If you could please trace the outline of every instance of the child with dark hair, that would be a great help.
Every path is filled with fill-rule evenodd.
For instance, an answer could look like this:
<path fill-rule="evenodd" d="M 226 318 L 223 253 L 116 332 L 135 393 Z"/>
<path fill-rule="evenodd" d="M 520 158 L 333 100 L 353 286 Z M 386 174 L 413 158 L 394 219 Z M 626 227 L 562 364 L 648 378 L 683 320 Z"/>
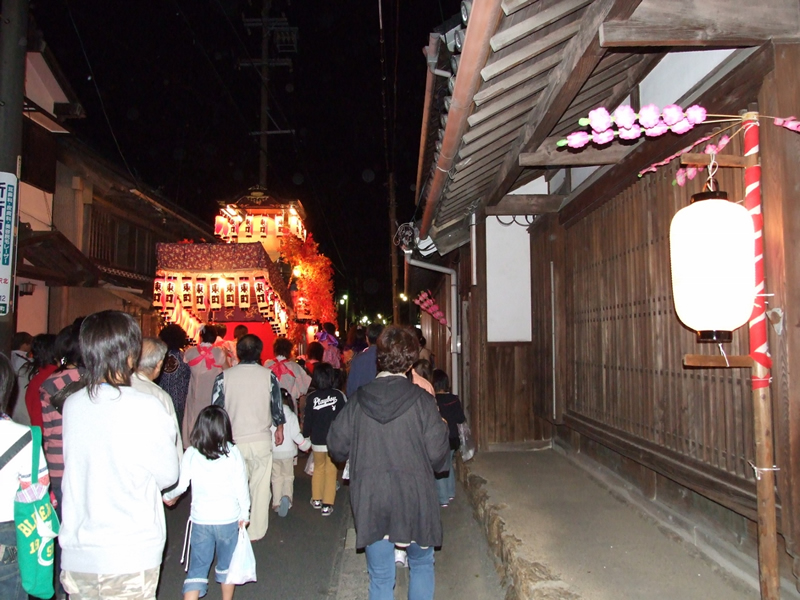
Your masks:
<path fill-rule="evenodd" d="M 226 411 L 218 406 L 212 405 L 201 409 L 191 433 L 190 446 L 183 457 L 179 482 L 174 489 L 163 495 L 164 503 L 172 507 L 191 484 L 192 492 L 189 566 L 183 588 L 184 600 L 196 600 L 207 593 L 209 571 L 216 552 L 215 580 L 221 585 L 223 600 L 232 600 L 235 585 L 224 583 L 232 555 L 237 543 L 239 528 L 249 524 L 250 499 L 245 462 L 239 450 L 233 443 L 231 423 Z"/>
<path fill-rule="evenodd" d="M 299 449 L 306 452 L 311 448 L 311 442 L 302 435 L 297 416 L 293 410 L 294 402 L 290 393 L 286 389 L 280 388 L 285 420 L 283 441 L 278 445 L 274 435 L 277 428 L 273 424 L 271 428 L 273 435 L 273 447 L 272 454 L 273 458 L 271 475 L 272 493 L 272 507 L 280 517 L 285 517 L 292 505 L 293 499 L 294 467 Z"/>
<path fill-rule="evenodd" d="M 329 363 L 321 362 L 316 364 L 312 377 L 313 392 L 308 395 L 306 401 L 303 434 L 311 439 L 314 461 L 314 470 L 312 476 L 312 495 L 311 504 L 313 508 L 320 509 L 323 516 L 332 515 L 336 491 L 337 469 L 328 454 L 326 442 L 330 425 L 345 406 L 346 400 L 344 393 L 335 388 L 336 375 L 333 367 Z"/>
<path fill-rule="evenodd" d="M 443 370 L 437 369 L 433 371 L 433 386 L 436 393 L 436 399 L 440 414 L 448 424 L 450 449 L 446 466 L 441 473 L 436 473 L 436 483 L 440 506 L 446 508 L 455 497 L 455 476 L 453 468 L 453 460 L 455 452 L 460 446 L 460 440 L 458 430 L 458 425 L 466 421 L 462 405 L 458 397 L 450 392 L 450 383 L 448 375 Z"/>
<path fill-rule="evenodd" d="M 304 365 L 309 374 L 313 376 L 314 369 L 317 364 L 323 361 L 324 347 L 320 342 L 315 341 L 308 344 L 306 354 L 306 359 Z"/>

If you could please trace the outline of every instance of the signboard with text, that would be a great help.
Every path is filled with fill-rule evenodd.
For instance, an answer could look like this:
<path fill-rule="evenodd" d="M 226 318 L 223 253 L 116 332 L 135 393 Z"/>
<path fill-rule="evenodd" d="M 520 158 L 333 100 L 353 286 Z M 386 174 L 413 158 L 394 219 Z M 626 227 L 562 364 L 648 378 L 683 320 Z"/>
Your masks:
<path fill-rule="evenodd" d="M 14 296 L 13 283 L 13 263 L 16 243 L 15 236 L 15 222 L 17 195 L 17 177 L 10 173 L 0 172 L 0 316 L 8 315 L 12 308 Z"/>

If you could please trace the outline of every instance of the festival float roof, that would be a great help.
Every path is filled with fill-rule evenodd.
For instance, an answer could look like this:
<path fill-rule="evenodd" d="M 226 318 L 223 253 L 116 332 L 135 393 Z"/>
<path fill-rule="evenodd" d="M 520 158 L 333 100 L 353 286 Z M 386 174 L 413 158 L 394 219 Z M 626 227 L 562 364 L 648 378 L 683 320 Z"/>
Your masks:
<path fill-rule="evenodd" d="M 157 244 L 157 270 L 154 294 L 154 305 L 167 315 L 170 321 L 180 323 L 190 335 L 205 322 L 270 322 L 275 333 L 285 334 L 288 320 L 293 317 L 293 302 L 280 271 L 260 242 L 223 244 L 190 243 Z"/>

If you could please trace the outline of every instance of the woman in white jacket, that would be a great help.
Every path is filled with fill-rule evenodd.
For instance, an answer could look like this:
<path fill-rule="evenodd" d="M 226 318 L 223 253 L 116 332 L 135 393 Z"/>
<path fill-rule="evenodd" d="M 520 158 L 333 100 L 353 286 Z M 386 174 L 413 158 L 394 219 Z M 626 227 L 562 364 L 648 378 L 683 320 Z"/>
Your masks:
<path fill-rule="evenodd" d="M 293 398 L 287 390 L 281 388 L 284 412 L 286 419 L 284 426 L 284 439 L 280 445 L 276 445 L 274 438 L 275 427 L 271 427 L 273 434 L 273 460 L 271 476 L 273 508 L 280 517 L 285 517 L 292 504 L 293 498 L 294 467 L 299 449 L 305 452 L 311 447 L 311 442 L 302 435 L 297 416 L 292 410 Z"/>

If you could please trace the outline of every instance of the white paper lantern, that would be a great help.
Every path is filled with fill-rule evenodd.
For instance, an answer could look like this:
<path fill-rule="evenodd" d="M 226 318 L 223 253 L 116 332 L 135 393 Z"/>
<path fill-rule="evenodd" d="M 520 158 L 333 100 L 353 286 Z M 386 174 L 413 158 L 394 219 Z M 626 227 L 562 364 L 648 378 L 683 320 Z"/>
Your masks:
<path fill-rule="evenodd" d="M 685 326 L 698 332 L 698 341 L 713 342 L 728 342 L 732 340 L 732 331 L 747 323 L 753 311 L 755 291 L 754 228 L 752 218 L 744 206 L 728 201 L 726 192 L 704 192 L 693 196 L 692 204 L 680 210 L 673 218 L 670 229 L 670 247 L 673 295 L 676 313 Z"/>

